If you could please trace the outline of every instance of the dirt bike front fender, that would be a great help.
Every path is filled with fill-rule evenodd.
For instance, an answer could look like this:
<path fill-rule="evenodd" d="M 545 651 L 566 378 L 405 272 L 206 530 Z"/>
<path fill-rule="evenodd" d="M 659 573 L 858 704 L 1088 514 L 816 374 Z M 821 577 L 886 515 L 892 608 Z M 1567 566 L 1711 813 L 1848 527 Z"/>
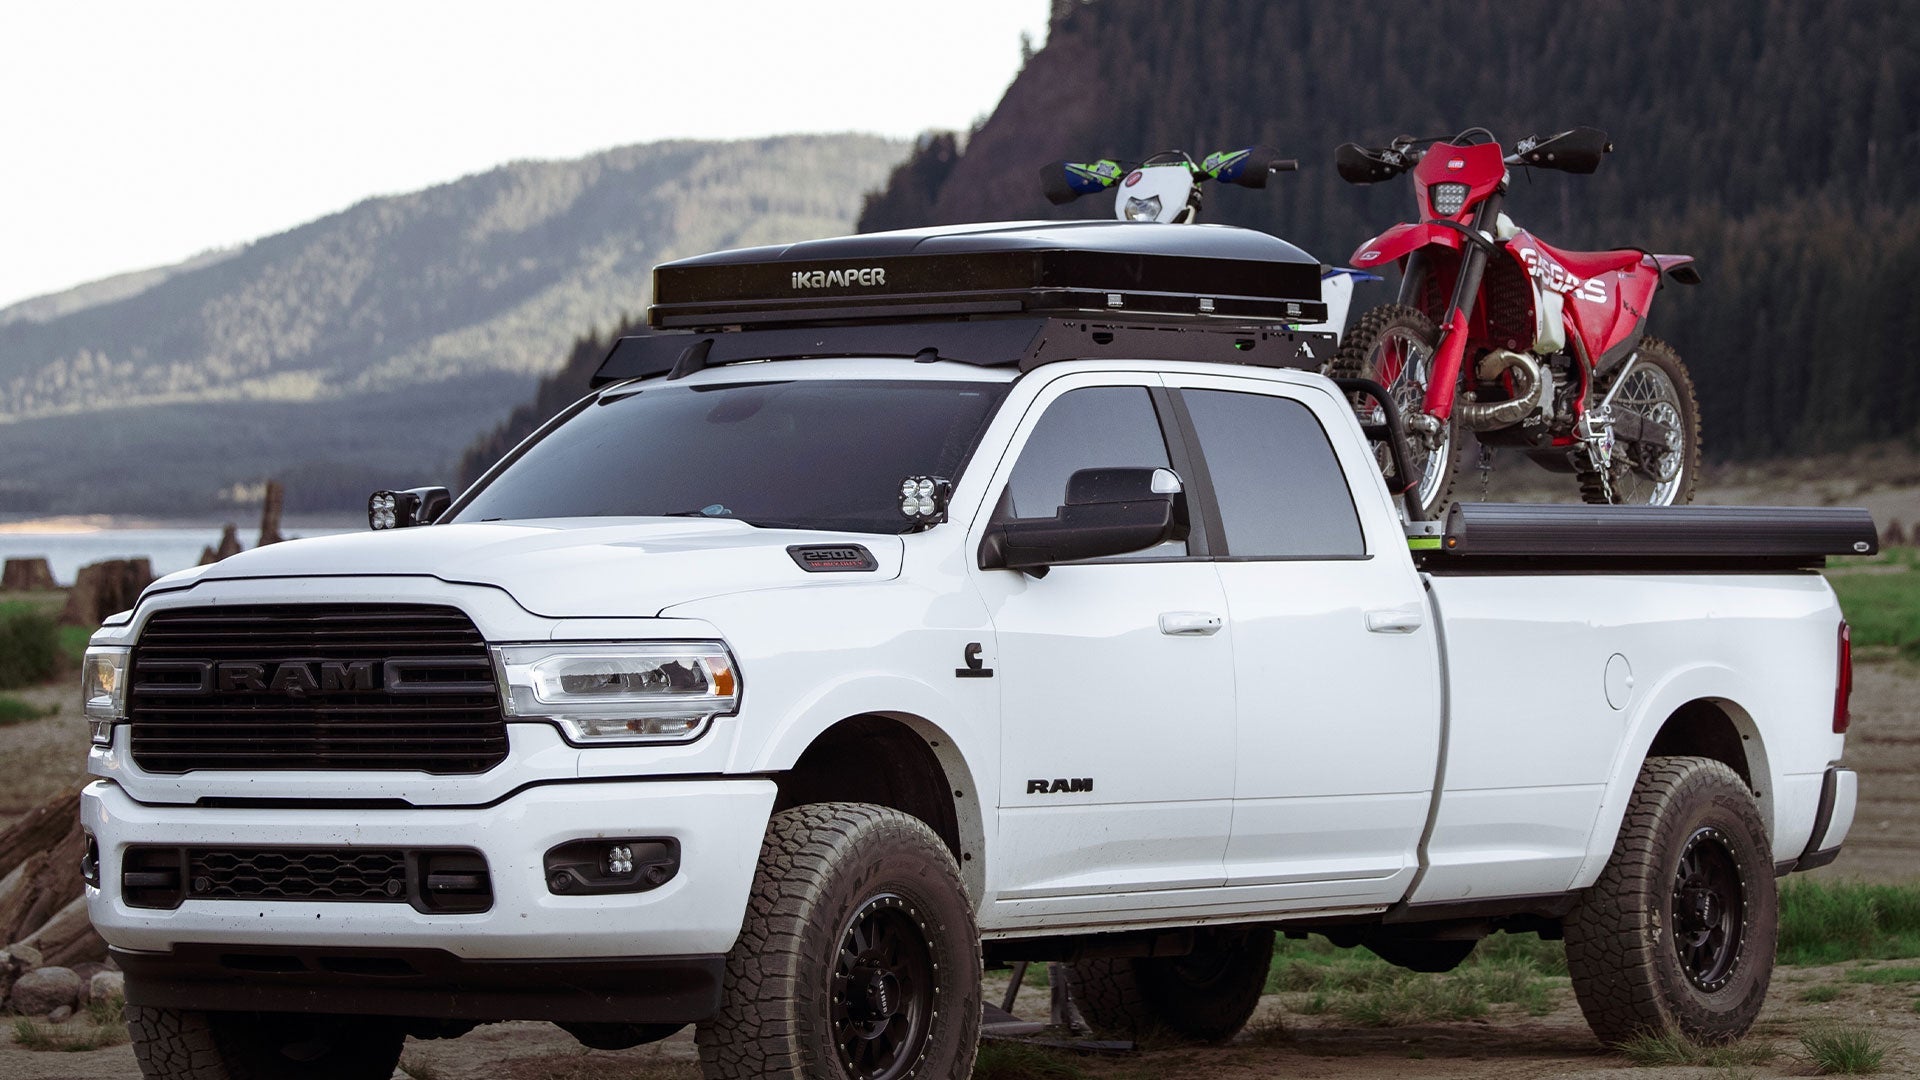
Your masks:
<path fill-rule="evenodd" d="M 1440 224 L 1422 222 L 1398 224 L 1362 245 L 1353 255 L 1351 261 L 1355 266 L 1365 269 L 1373 269 L 1390 262 L 1402 260 L 1415 251 L 1430 246 L 1438 246 L 1454 251 L 1459 251 L 1467 241 L 1460 228 L 1452 223 Z"/>

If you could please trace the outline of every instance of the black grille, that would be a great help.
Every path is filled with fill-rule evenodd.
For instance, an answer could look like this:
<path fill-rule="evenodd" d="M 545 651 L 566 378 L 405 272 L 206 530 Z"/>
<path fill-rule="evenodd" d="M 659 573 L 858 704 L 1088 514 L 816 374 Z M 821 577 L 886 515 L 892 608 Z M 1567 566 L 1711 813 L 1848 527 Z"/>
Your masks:
<path fill-rule="evenodd" d="M 128 706 L 134 760 L 150 772 L 181 773 L 193 770 L 413 770 L 442 774 L 482 772 L 505 760 L 507 739 L 487 645 L 468 617 L 452 607 L 413 605 L 261 605 L 163 610 L 149 619 L 133 652 Z"/>
<path fill-rule="evenodd" d="M 143 846 L 128 847 L 122 860 L 121 895 L 131 907 L 172 910 L 188 900 L 223 901 L 298 901 L 404 903 L 426 913 L 468 913 L 488 910 L 492 905 L 491 879 L 484 856 L 470 849 L 410 849 L 294 847 L 188 848 Z"/>
<path fill-rule="evenodd" d="M 404 853 L 398 850 L 352 849 L 189 849 L 188 897 L 196 899 L 274 899 L 405 902 L 407 898 L 407 877 Z"/>

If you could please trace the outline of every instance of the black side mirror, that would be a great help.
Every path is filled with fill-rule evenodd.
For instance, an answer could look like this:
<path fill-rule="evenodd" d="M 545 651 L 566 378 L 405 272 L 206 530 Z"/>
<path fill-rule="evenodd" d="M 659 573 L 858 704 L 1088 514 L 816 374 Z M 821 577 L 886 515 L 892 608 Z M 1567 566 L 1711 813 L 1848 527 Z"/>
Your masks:
<path fill-rule="evenodd" d="M 1056 564 L 1135 552 L 1187 536 L 1189 522 L 1184 491 L 1177 475 L 1165 468 L 1107 468 L 1076 471 L 1068 481 L 1065 503 L 1053 518 L 1003 523 L 988 529 L 980 553 L 981 569 L 1001 568 L 1031 570 Z"/>
<path fill-rule="evenodd" d="M 450 493 L 446 487 L 424 487 L 415 489 L 378 491 L 369 497 L 368 506 L 369 527 L 376 531 L 430 524 L 446 511 L 452 501 Z"/>
<path fill-rule="evenodd" d="M 1590 174 L 1596 170 L 1604 154 L 1611 152 L 1612 146 L 1605 132 L 1595 128 L 1579 127 L 1542 140 L 1520 157 L 1524 164 L 1575 174 Z"/>

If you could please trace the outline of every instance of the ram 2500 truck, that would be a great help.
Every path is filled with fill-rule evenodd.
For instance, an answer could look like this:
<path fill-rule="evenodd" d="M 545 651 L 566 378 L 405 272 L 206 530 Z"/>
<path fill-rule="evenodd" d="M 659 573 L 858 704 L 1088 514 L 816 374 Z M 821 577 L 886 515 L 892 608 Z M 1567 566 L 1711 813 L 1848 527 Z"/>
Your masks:
<path fill-rule="evenodd" d="M 1415 481 L 1377 387 L 1320 376 L 1316 262 L 1280 240 L 1231 228 L 1092 224 L 982 225 L 707 255 L 658 270 L 651 332 L 621 340 L 589 393 L 452 501 L 441 488 L 377 493 L 368 534 L 287 542 L 165 577 L 94 636 L 84 675 L 95 780 L 84 794 L 89 911 L 126 974 L 130 1027 L 147 1077 L 387 1077 L 407 1036 L 451 1037 L 489 1020 L 549 1019 L 593 1047 L 635 1046 L 692 1025 L 708 1077 L 964 1077 L 980 1029 L 982 962 L 1065 960 L 1078 1006 L 1098 1026 L 1221 1040 L 1244 1024 L 1260 992 L 1277 932 L 1313 931 L 1419 971 L 1456 966 L 1492 931 L 1564 936 L 1579 1004 L 1603 1041 L 1666 1027 L 1706 1040 L 1744 1032 L 1762 1005 L 1774 957 L 1777 875 L 1832 861 L 1852 824 L 1856 775 L 1841 765 L 1850 667 L 1846 625 L 1817 568 L 1828 554 L 1873 551 L 1873 523 L 1861 512 L 1465 505 L 1411 540 L 1393 495 Z"/>

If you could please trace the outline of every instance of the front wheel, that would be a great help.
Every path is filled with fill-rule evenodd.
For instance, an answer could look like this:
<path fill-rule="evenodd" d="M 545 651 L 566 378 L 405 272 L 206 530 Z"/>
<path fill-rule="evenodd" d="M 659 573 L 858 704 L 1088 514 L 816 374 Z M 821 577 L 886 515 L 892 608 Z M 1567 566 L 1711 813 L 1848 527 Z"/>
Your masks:
<path fill-rule="evenodd" d="M 1468 435 L 1455 418 L 1442 422 L 1426 416 L 1424 407 L 1440 332 L 1425 314 L 1406 305 L 1389 304 L 1367 311 L 1344 337 L 1326 372 L 1331 377 L 1355 377 L 1373 380 L 1384 387 L 1406 426 L 1411 457 L 1422 476 L 1402 511 L 1419 520 L 1435 520 L 1445 513 L 1466 462 Z M 1379 403 L 1357 395 L 1353 403 L 1362 423 L 1376 422 Z M 1385 446 L 1375 448 L 1384 473 L 1392 474 Z"/>
<path fill-rule="evenodd" d="M 1621 420 L 1638 419 L 1663 424 L 1668 436 L 1663 440 L 1619 440 L 1614 447 L 1603 484 L 1599 469 L 1580 469 L 1583 500 L 1590 503 L 1663 506 L 1687 504 L 1693 499 L 1699 468 L 1701 439 L 1699 409 L 1690 377 L 1676 352 L 1665 342 L 1651 337 L 1644 339 L 1634 359 L 1594 387 L 1594 401 L 1602 400 L 1612 390 L 1612 413 Z"/>
<path fill-rule="evenodd" d="M 398 1023 L 384 1018 L 295 1014 L 211 1012 L 129 1005 L 124 1012 L 136 1059 L 145 1080 L 388 1080 L 401 1057 L 405 1035 Z"/>
<path fill-rule="evenodd" d="M 741 935 L 727 959 L 721 1010 L 695 1029 L 703 1075 L 713 1080 L 774 1077 L 790 1080 L 940 1080 L 970 1075 L 979 1037 L 982 971 L 973 913 L 952 854 L 926 824 L 898 811 L 856 802 L 803 805 L 774 815 L 765 836 Z"/>
<path fill-rule="evenodd" d="M 1617 1044 L 1643 1033 L 1675 1032 L 1697 1042 L 1718 1043 L 1740 1038 L 1750 1028 L 1763 1006 L 1775 959 L 1778 904 L 1770 845 L 1754 796 L 1726 764 L 1700 757 L 1653 757 L 1641 769 L 1611 859 L 1596 882 L 1584 890 L 1564 925 L 1569 971 L 1576 996 L 1591 1029 L 1604 1043 Z"/>

